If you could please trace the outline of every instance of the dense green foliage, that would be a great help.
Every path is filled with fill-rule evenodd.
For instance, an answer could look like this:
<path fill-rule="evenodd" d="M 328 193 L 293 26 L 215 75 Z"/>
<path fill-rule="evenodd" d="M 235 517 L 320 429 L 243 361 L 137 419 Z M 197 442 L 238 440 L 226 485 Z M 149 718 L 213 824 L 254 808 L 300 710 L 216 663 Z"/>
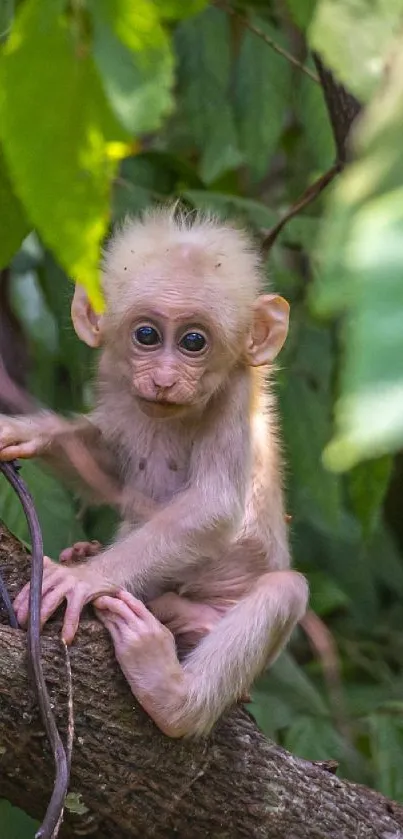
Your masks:
<path fill-rule="evenodd" d="M 287 462 L 287 489 L 295 563 L 310 577 L 313 610 L 326 623 L 338 650 L 340 685 L 332 670 L 328 652 L 318 658 L 301 628 L 289 652 L 261 680 L 254 693 L 253 711 L 265 731 L 297 754 L 311 759 L 339 759 L 341 773 L 370 784 L 403 802 L 403 561 L 399 546 L 403 541 L 398 505 L 403 482 L 395 455 L 403 441 L 403 168 L 401 146 L 403 107 L 403 65 L 397 35 L 403 12 L 403 0 L 288 0 L 283 4 L 243 0 L 236 5 L 237 15 L 200 0 L 70 0 L 1 0 L 2 53 L 0 57 L 0 268 L 12 264 L 11 304 L 29 340 L 31 356 L 30 389 L 45 404 L 64 412 L 88 407 L 93 358 L 74 336 L 69 319 L 70 277 L 85 283 L 98 307 L 103 306 L 98 284 L 99 247 L 111 224 L 156 202 L 178 197 L 190 208 L 207 208 L 242 221 L 258 234 L 272 226 L 307 186 L 335 162 L 332 130 L 308 48 L 313 47 L 366 107 L 354 137 L 355 157 L 335 186 L 285 227 L 267 259 L 270 283 L 292 303 L 291 334 L 281 357 L 278 388 Z M 83 536 L 105 540 L 113 530 L 113 515 L 81 509 L 68 491 L 36 465 L 25 464 L 22 471 L 34 495 L 43 529 L 46 552 L 56 558 L 60 549 Z M 18 536 L 28 538 L 16 497 L 1 483 L 0 514 Z M 270 42 L 291 53 L 298 48 L 310 76 L 290 63 Z M 9 820 L 1 838 L 22 837 L 23 831 L 3 804 Z"/>

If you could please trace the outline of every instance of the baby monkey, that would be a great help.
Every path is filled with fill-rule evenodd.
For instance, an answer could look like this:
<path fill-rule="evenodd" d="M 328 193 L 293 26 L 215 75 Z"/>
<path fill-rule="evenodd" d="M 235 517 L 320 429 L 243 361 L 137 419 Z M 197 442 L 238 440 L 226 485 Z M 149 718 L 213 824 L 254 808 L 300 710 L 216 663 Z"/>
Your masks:
<path fill-rule="evenodd" d="M 88 549 L 89 559 L 81 564 L 56 564 L 45 558 L 41 617 L 43 624 L 66 599 L 63 636 L 68 643 L 73 640 L 84 604 L 93 601 L 99 617 L 110 632 L 117 658 L 134 695 L 163 732 L 172 737 L 206 734 L 228 706 L 245 694 L 256 676 L 277 657 L 307 608 L 308 588 L 303 576 L 291 570 L 284 517 L 274 398 L 259 368 L 272 363 L 287 337 L 289 305 L 276 294 L 261 294 L 263 275 L 259 255 L 246 233 L 211 218 L 179 216 L 171 210 L 161 210 L 127 222 L 111 239 L 104 254 L 102 280 L 107 310 L 97 317 L 80 285 L 76 287 L 71 315 L 77 335 L 92 347 L 101 347 L 95 409 L 88 416 L 69 420 L 47 413 L 24 417 L 0 417 L 0 459 L 53 455 L 61 438 L 71 435 L 110 459 L 118 486 L 122 524 L 114 542 L 103 550 L 96 546 Z M 27 624 L 29 585 L 16 597 L 15 608 L 20 625 Z M 173 635 L 186 653 L 179 659 Z"/>

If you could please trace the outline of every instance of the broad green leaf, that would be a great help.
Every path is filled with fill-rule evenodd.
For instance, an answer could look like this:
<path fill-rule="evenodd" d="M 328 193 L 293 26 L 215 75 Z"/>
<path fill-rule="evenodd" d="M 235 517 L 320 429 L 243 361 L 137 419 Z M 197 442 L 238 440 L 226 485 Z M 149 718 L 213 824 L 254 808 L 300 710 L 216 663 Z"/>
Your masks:
<path fill-rule="evenodd" d="M 0 269 L 7 266 L 29 231 L 29 224 L 27 220 L 23 209 L 13 190 L 7 170 L 6 163 L 0 147 L 0 210 L 1 214 L 0 237 Z"/>
<path fill-rule="evenodd" d="M 185 4 L 182 0 L 154 0 L 154 3 L 162 19 L 167 20 L 179 20 L 189 17 L 202 11 L 208 4 L 208 0 L 186 0 Z"/>
<path fill-rule="evenodd" d="M 301 30 L 305 31 L 311 20 L 317 4 L 317 0 L 302 0 L 286 0 L 286 5 L 293 20 Z"/>
<path fill-rule="evenodd" d="M 110 183 L 117 164 L 113 157 L 124 136 L 111 113 L 90 56 L 84 51 L 78 49 L 58 4 L 50 0 L 27 0 L 20 8 L 11 36 L 4 47 L 0 67 L 1 76 L 0 129 L 6 158 L 16 192 L 45 242 L 54 252 L 67 273 L 85 285 L 98 309 L 103 307 L 98 282 L 99 248 L 108 224 Z"/>
<path fill-rule="evenodd" d="M 35 836 L 36 831 L 39 827 L 39 822 L 36 822 L 21 810 L 12 806 L 7 800 L 0 800 L 0 822 L 2 829 L 2 839 L 31 839 Z"/>
<path fill-rule="evenodd" d="M 31 461 L 27 461 L 22 464 L 21 474 L 33 498 L 39 521 L 42 531 L 45 554 L 57 559 L 61 550 L 75 542 L 86 538 L 83 530 L 76 517 L 75 508 L 70 495 L 50 472 L 44 470 Z M 19 538 L 28 543 L 30 540 L 28 527 L 18 498 L 14 491 L 6 482 L 4 477 L 0 475 L 0 516 L 4 521 L 9 529 Z"/>
<path fill-rule="evenodd" d="M 370 722 L 371 741 L 376 773 L 376 787 L 386 796 L 397 801 L 403 801 L 403 720 L 400 714 L 393 715 L 386 712 L 371 715 Z"/>
<path fill-rule="evenodd" d="M 257 685 L 260 690 L 265 687 L 271 698 L 275 697 L 277 701 L 281 700 L 285 702 L 296 712 L 310 714 L 314 716 L 327 716 L 329 712 L 326 704 L 316 687 L 303 670 L 294 660 L 288 652 L 283 652 L 277 660 L 261 678 Z"/>
<path fill-rule="evenodd" d="M 201 210 L 215 212 L 221 219 L 243 219 L 246 224 L 250 224 L 257 228 L 270 228 L 278 219 L 277 215 L 263 204 L 253 200 L 233 195 L 221 194 L 213 191 L 191 190 L 185 190 L 182 194 L 183 197 L 188 199 L 194 206 Z"/>
<path fill-rule="evenodd" d="M 339 609 L 348 607 L 350 601 L 346 594 L 335 581 L 321 571 L 310 571 L 309 575 L 310 597 L 310 608 L 320 616 L 324 617 Z"/>
<path fill-rule="evenodd" d="M 0 43 L 7 38 L 11 29 L 15 11 L 15 0 L 0 0 Z"/>
<path fill-rule="evenodd" d="M 368 549 L 368 568 L 377 581 L 388 588 L 390 592 L 399 597 L 399 601 L 403 603 L 403 565 L 400 552 L 392 531 L 381 523 L 378 526 L 372 536 Z"/>
<path fill-rule="evenodd" d="M 329 759 L 344 760 L 347 756 L 347 745 L 339 733 L 335 729 L 330 720 L 322 719 L 309 716 L 299 716 L 287 730 L 284 744 L 286 748 L 299 757 L 312 761 Z"/>
<path fill-rule="evenodd" d="M 299 123 L 302 129 L 302 134 L 298 144 L 297 153 L 303 154 L 310 170 L 315 178 L 325 171 L 333 164 L 336 154 L 334 138 L 324 97 L 322 88 L 308 77 L 301 73 L 294 81 L 292 89 L 292 102 Z M 311 60 L 306 62 L 312 71 L 316 73 L 315 63 Z"/>
<path fill-rule="evenodd" d="M 173 57 L 168 39 L 161 27 L 152 3 L 134 4 L 129 0 L 111 4 L 103 0 L 99 5 L 98 1 L 90 4 L 94 19 L 94 56 L 111 106 L 124 127 L 130 132 L 136 135 L 153 131 L 160 127 L 163 117 L 174 107 L 171 91 L 173 84 Z M 151 18 L 149 27 L 144 33 L 138 23 L 144 19 L 144 6 L 156 16 Z"/>
<path fill-rule="evenodd" d="M 376 460 L 358 464 L 351 472 L 348 479 L 349 496 L 352 502 L 352 509 L 360 521 L 363 531 L 364 538 L 368 538 L 373 532 L 378 520 L 381 508 L 390 480 L 393 463 L 391 456 L 385 456 Z"/>
<path fill-rule="evenodd" d="M 288 460 L 292 471 L 292 511 L 331 532 L 337 532 L 340 526 L 341 504 L 341 492 L 339 480 L 324 468 L 321 461 L 322 451 L 330 433 L 330 421 L 329 406 L 304 376 L 293 373 L 288 376 L 285 387 L 280 394 L 284 433 Z"/>
<path fill-rule="evenodd" d="M 223 11 L 213 8 L 209 8 L 201 14 L 179 25 L 176 31 L 175 40 L 179 62 L 178 71 L 178 93 L 183 119 L 192 138 L 201 154 L 201 171 L 203 179 L 207 182 L 213 181 L 223 172 L 240 164 L 242 157 L 237 142 L 235 125 L 229 98 L 230 73 L 231 69 L 230 32 L 228 17 Z"/>
<path fill-rule="evenodd" d="M 246 29 L 243 37 L 240 51 L 235 70 L 235 83 L 234 96 L 235 114 L 240 140 L 240 145 L 254 178 L 261 179 L 267 171 L 271 158 L 275 152 L 283 128 L 290 97 L 292 75 L 291 66 L 284 57 L 280 55 L 254 33 Z M 283 45 L 284 34 L 259 18 L 252 17 L 251 22 L 268 35 L 273 41 Z"/>
<path fill-rule="evenodd" d="M 382 92 L 370 105 L 361 121 L 356 137 L 357 160 L 347 168 L 330 195 L 327 218 L 321 230 L 320 247 L 320 268 L 315 285 L 313 301 L 317 311 L 327 314 L 346 313 L 343 331 L 344 355 L 340 397 L 336 407 L 336 435 L 325 453 L 325 463 L 334 470 L 345 470 L 363 459 L 367 459 L 397 450 L 403 443 L 403 376 L 401 364 L 403 353 L 402 313 L 403 309 L 403 167 L 401 151 L 401 128 L 403 116 L 403 61 L 401 49 L 389 67 L 388 80 Z"/>
<path fill-rule="evenodd" d="M 391 55 L 396 47 L 396 41 L 403 22 L 403 0 L 328 0 L 318 0 L 316 11 L 309 30 L 309 39 L 311 47 L 319 52 L 328 66 L 332 69 L 339 80 L 360 99 L 368 101 L 383 77 Z"/>
<path fill-rule="evenodd" d="M 114 33 L 119 40 L 135 53 L 161 48 L 166 42 L 166 36 L 159 19 L 159 10 L 153 0 L 136 0 L 135 4 L 127 0 L 89 0 L 89 8 L 95 19 L 102 20 Z"/>

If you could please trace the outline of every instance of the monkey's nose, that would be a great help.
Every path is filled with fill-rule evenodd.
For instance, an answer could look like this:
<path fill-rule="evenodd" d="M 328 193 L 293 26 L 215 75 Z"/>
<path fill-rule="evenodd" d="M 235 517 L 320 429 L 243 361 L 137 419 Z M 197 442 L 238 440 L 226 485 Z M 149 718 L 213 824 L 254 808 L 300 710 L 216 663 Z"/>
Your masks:
<path fill-rule="evenodd" d="M 160 391 L 169 391 L 173 387 L 176 382 L 176 376 L 174 372 L 175 371 L 165 370 L 162 368 L 154 371 L 153 375 L 153 379 L 155 387 Z"/>

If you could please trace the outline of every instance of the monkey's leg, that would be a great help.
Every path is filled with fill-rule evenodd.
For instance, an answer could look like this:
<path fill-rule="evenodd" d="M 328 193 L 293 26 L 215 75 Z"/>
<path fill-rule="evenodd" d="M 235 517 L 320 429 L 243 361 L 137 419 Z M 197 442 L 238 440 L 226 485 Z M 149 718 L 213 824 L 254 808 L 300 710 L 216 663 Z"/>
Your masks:
<path fill-rule="evenodd" d="M 118 598 L 99 597 L 100 617 L 111 633 L 117 658 L 135 696 L 163 732 L 173 737 L 206 734 L 226 708 L 239 699 L 266 665 L 272 663 L 288 640 L 295 625 L 305 613 L 308 596 L 308 586 L 303 576 L 293 571 L 279 571 L 266 574 L 260 577 L 248 595 L 226 613 L 222 619 L 189 655 L 181 668 L 176 654 L 173 636 L 151 614 L 143 605 L 125 592 Z"/>
<path fill-rule="evenodd" d="M 167 592 L 146 604 L 153 615 L 171 631 L 175 638 L 185 642 L 186 647 L 191 648 L 213 629 L 216 624 L 221 620 L 225 609 L 221 609 L 202 602 L 191 600 L 174 592 Z"/>

